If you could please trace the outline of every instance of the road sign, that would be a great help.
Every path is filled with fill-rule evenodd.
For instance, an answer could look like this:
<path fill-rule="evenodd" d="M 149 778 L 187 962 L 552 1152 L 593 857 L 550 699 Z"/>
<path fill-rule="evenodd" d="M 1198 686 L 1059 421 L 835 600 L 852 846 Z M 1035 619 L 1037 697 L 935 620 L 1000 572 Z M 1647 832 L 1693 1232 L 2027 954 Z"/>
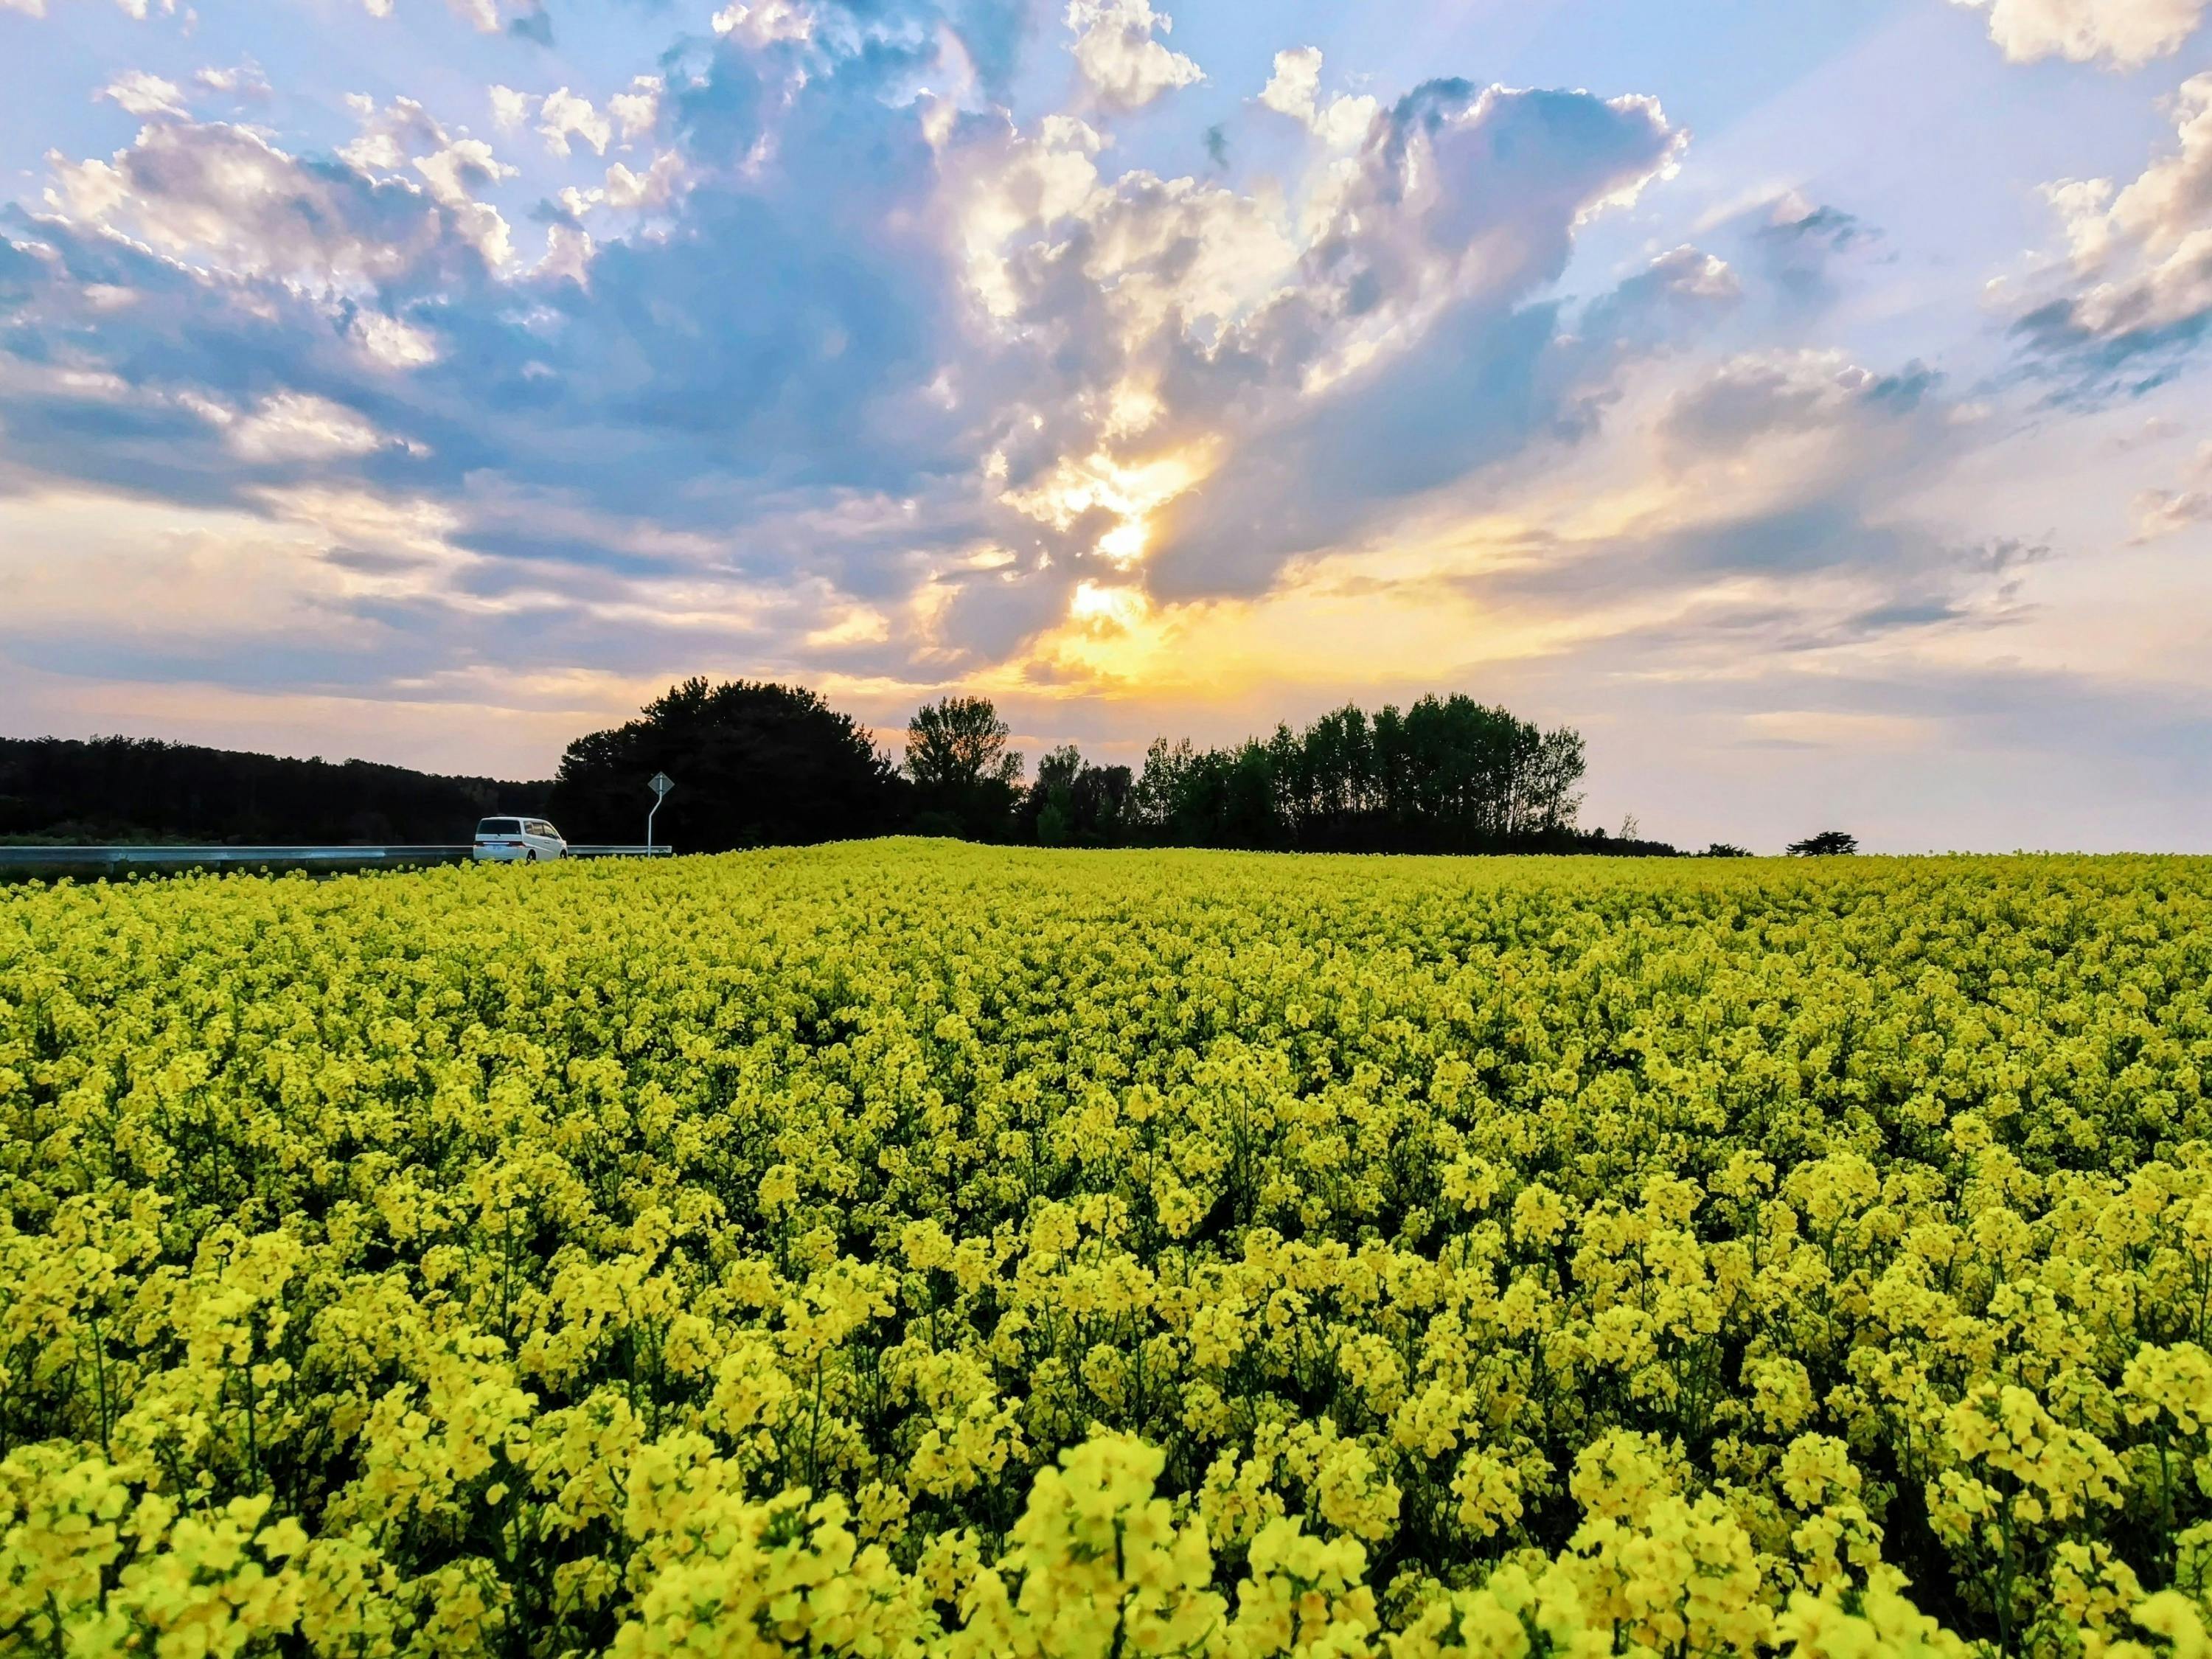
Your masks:
<path fill-rule="evenodd" d="M 657 773 L 649 781 L 649 787 L 657 796 L 665 797 L 674 787 L 673 781 L 665 773 Z"/>

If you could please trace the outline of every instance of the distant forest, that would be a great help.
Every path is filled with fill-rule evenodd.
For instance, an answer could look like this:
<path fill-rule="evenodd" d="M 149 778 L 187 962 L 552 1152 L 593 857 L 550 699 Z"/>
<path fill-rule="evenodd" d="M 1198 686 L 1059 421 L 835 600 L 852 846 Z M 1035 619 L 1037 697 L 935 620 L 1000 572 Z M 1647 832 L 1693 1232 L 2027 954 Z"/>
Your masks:
<path fill-rule="evenodd" d="M 439 775 L 362 761 L 306 760 L 143 739 L 100 738 L 90 740 L 0 738 L 0 839 L 75 843 L 167 842 L 242 844 L 345 843 L 447 844 L 469 838 L 477 817 L 490 811 L 542 812 L 551 785 Z"/>
<path fill-rule="evenodd" d="M 449 843 L 467 840 L 478 817 L 495 812 L 544 814 L 574 842 L 632 844 L 642 840 L 654 772 L 677 781 L 655 823 L 655 840 L 686 852 L 913 833 L 1058 846 L 1175 845 L 1286 850 L 1457 853 L 1575 852 L 1675 855 L 1671 845 L 1578 826 L 1585 759 L 1583 740 L 1571 727 L 1547 729 L 1461 694 L 1369 711 L 1346 705 L 1305 726 L 1217 747 L 1156 738 L 1139 768 L 1090 763 L 1072 744 L 1048 750 L 1032 775 L 988 699 L 949 696 L 915 712 L 898 763 L 862 724 L 804 687 L 692 678 L 675 686 L 625 724 L 577 738 L 547 783 L 441 776 L 357 761 L 297 760 L 140 739 L 0 739 L 0 837 L 15 840 Z"/>

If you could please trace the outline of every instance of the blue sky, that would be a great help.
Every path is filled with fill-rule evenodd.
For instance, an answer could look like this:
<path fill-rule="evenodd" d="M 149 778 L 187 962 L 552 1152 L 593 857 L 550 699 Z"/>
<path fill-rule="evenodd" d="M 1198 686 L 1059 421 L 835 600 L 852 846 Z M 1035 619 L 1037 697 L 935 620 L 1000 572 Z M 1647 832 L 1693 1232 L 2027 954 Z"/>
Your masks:
<path fill-rule="evenodd" d="M 1024 3 L 1022 0 L 0 0 L 0 731 L 122 732 L 510 775 L 548 772 L 564 743 L 690 672 L 801 680 L 892 734 L 918 702 L 953 690 L 994 696 L 1024 742 L 1133 761 L 1153 734 L 1224 738 L 1340 704 L 1464 690 L 1588 736 L 1590 821 L 1765 848 L 1832 823 L 1878 848 L 2212 847 L 2212 35 L 2203 0 L 1796 0 L 1796 3 Z"/>

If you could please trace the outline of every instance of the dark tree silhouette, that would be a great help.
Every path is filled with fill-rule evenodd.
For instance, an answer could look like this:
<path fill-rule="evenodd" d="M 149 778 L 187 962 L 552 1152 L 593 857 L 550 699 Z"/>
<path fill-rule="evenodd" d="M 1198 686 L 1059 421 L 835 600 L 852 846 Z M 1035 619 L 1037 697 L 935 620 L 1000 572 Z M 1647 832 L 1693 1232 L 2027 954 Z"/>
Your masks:
<path fill-rule="evenodd" d="M 1858 844 L 1855 836 L 1841 830 L 1827 830 L 1789 845 L 1786 850 L 1789 854 L 1797 856 L 1820 856 L 1853 854 L 1858 851 Z"/>
<path fill-rule="evenodd" d="M 1132 793 L 1128 816 L 1142 838 L 1169 843 L 1321 850 L 1462 852 L 1574 848 L 1589 840 L 1574 829 L 1584 763 L 1583 739 L 1569 727 L 1545 732 L 1504 710 L 1455 696 L 1423 698 L 1404 712 L 1388 705 L 1371 716 L 1354 705 L 1325 714 L 1301 732 L 1280 725 L 1271 737 L 1214 750 L 1156 739 Z M 1607 851 L 1674 851 L 1657 843 L 1607 840 Z"/>
<path fill-rule="evenodd" d="M 1084 762 L 1074 744 L 1054 749 L 1040 761 L 1037 777 L 1017 812 L 1018 835 L 1043 845 L 1109 846 L 1123 842 L 1133 779 L 1128 767 L 1094 767 Z"/>
<path fill-rule="evenodd" d="M 1747 858 L 1753 855 L 1746 848 L 1731 843 L 1717 842 L 1710 844 L 1701 856 L 1711 858 Z"/>
<path fill-rule="evenodd" d="M 884 834 L 898 826 L 903 812 L 902 782 L 866 729 L 805 688 L 741 681 L 714 684 L 696 676 L 672 688 L 629 723 L 579 738 L 568 746 L 547 811 L 572 841 L 641 842 L 652 797 L 646 785 L 656 771 L 665 771 L 677 784 L 655 819 L 655 839 L 685 853 L 754 846 L 797 844 Z"/>
<path fill-rule="evenodd" d="M 1012 830 L 1024 766 L 1023 755 L 1009 747 L 1010 731 L 990 701 L 982 697 L 950 696 L 917 710 L 907 726 L 904 769 L 915 787 L 915 828 L 928 833 L 962 835 L 984 841 L 1003 840 Z"/>
<path fill-rule="evenodd" d="M 1018 818 L 1028 838 L 1047 846 L 1066 845 L 1073 839 L 1075 824 L 1074 783 L 1084 769 L 1079 750 L 1072 744 L 1051 750 L 1040 760 L 1036 778 L 1018 812 Z"/>
<path fill-rule="evenodd" d="M 468 840 L 479 817 L 490 812 L 544 813 L 550 784 L 439 775 L 357 760 L 333 763 L 115 737 L 88 740 L 0 738 L 0 836 L 82 843 L 123 841 L 243 843 L 368 842 L 449 844 Z"/>
<path fill-rule="evenodd" d="M 1024 770 L 1023 756 L 1007 747 L 1011 732 L 989 700 L 979 697 L 947 697 L 918 710 L 908 722 L 905 770 L 921 788 L 967 788 L 985 781 L 1018 783 Z"/>

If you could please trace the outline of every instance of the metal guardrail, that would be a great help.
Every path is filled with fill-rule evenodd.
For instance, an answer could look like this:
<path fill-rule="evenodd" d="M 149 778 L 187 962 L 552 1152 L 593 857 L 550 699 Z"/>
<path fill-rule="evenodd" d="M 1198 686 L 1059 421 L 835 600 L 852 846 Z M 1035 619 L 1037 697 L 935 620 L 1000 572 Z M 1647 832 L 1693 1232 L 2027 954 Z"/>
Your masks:
<path fill-rule="evenodd" d="M 333 868 L 400 867 L 465 861 L 472 855 L 473 844 L 452 845 L 351 845 L 262 846 L 206 845 L 0 846 L 0 870 L 51 868 L 167 868 L 281 866 Z M 569 857 L 666 857 L 673 851 L 667 846 L 571 845 L 568 850 Z"/>

